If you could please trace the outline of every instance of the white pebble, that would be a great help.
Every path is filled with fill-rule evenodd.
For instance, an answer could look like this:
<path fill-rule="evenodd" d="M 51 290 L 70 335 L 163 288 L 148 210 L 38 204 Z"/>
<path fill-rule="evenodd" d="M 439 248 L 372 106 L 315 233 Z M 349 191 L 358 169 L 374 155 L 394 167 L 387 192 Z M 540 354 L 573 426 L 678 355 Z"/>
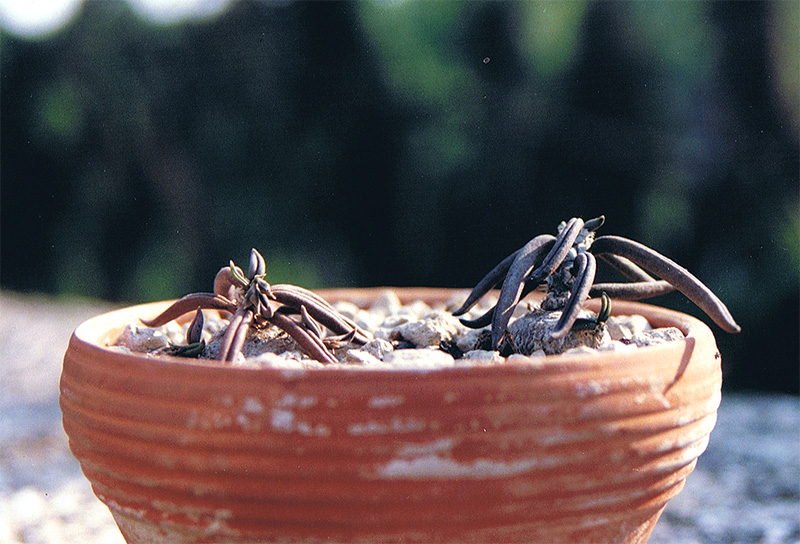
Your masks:
<path fill-rule="evenodd" d="M 148 352 L 166 348 L 169 346 L 169 338 L 164 331 L 158 328 L 138 327 L 134 325 L 128 325 L 120 336 L 117 343 L 135 352 Z"/>
<path fill-rule="evenodd" d="M 612 341 L 600 344 L 597 349 L 601 351 L 621 352 L 635 350 L 636 346 L 632 344 L 627 344 L 618 340 L 612 340 Z"/>
<path fill-rule="evenodd" d="M 375 338 L 364 345 L 362 349 L 374 357 L 380 360 L 383 360 L 387 354 L 391 353 L 394 349 L 391 342 L 382 338 Z"/>
<path fill-rule="evenodd" d="M 370 312 L 382 313 L 385 315 L 390 315 L 398 312 L 402 305 L 400 299 L 394 291 L 386 290 L 379 295 L 370 307 Z"/>
<path fill-rule="evenodd" d="M 477 365 L 481 366 L 492 365 L 498 365 L 506 363 L 506 359 L 500 355 L 498 351 L 474 350 L 465 353 L 463 357 L 455 362 L 460 365 Z"/>
<path fill-rule="evenodd" d="M 28 526 L 37 524 L 45 515 L 47 504 L 43 496 L 41 491 L 31 487 L 24 487 L 15 493 L 11 501 L 9 514 L 13 517 L 17 525 Z"/>
<path fill-rule="evenodd" d="M 396 350 L 387 355 L 385 362 L 390 364 L 392 368 L 403 369 L 435 369 L 454 365 L 454 358 L 450 355 L 438 349 L 405 349 L 401 350 Z"/>
<path fill-rule="evenodd" d="M 362 310 L 355 304 L 351 302 L 347 301 L 340 301 L 333 304 L 334 309 L 335 309 L 341 314 L 351 319 L 355 319 Z"/>
<path fill-rule="evenodd" d="M 351 349 L 347 351 L 346 357 L 346 361 L 352 363 L 364 366 L 386 366 L 381 360 L 370 353 L 362 349 Z"/>
<path fill-rule="evenodd" d="M 408 322 L 397 327 L 397 331 L 401 337 L 419 347 L 439 346 L 442 341 L 449 341 L 458 333 L 460 324 L 457 319 L 447 312 L 440 311 L 429 313 L 419 320 Z"/>
<path fill-rule="evenodd" d="M 565 354 L 574 355 L 579 355 L 583 354 L 588 355 L 597 355 L 599 350 L 586 346 L 581 346 L 577 346 L 569 349 L 564 352 Z"/>
<path fill-rule="evenodd" d="M 606 327 L 610 335 L 612 340 L 629 339 L 635 335 L 652 329 L 647 319 L 639 315 L 621 315 L 611 317 L 606 323 Z"/>
<path fill-rule="evenodd" d="M 432 308 L 428 304 L 423 301 L 415 301 L 410 304 L 403 307 L 402 311 L 409 313 L 416 318 L 420 318 L 432 312 Z"/>
<path fill-rule="evenodd" d="M 467 329 L 467 332 L 459 335 L 456 339 L 456 346 L 463 352 L 473 351 L 477 345 L 480 336 L 486 329 Z"/>
<path fill-rule="evenodd" d="M 684 338 L 683 333 L 678 329 L 673 327 L 655 329 L 634 335 L 630 340 L 639 347 L 645 346 L 662 344 Z"/>

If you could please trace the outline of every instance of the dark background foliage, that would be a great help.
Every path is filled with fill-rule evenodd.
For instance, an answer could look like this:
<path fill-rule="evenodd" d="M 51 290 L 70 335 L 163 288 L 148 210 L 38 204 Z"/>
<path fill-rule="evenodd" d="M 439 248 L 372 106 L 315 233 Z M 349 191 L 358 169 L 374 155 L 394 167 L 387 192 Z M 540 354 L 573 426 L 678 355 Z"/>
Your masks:
<path fill-rule="evenodd" d="M 677 260 L 703 280 L 727 303 L 744 330 L 734 337 L 715 329 L 723 356 L 726 387 L 797 392 L 800 241 L 798 126 L 798 2 L 674 2 L 233 2 L 217 17 L 159 25 L 145 20 L 123 1 L 85 2 L 76 18 L 62 31 L 36 39 L 1 33 L 1 288 L 139 302 L 208 290 L 215 271 L 231 259 L 244 264 L 252 246 L 266 255 L 270 279 L 312 287 L 350 285 L 470 286 L 508 253 L 571 216 L 608 216 L 602 232 L 630 236 Z M 655 302 L 706 318 L 679 294 Z"/>

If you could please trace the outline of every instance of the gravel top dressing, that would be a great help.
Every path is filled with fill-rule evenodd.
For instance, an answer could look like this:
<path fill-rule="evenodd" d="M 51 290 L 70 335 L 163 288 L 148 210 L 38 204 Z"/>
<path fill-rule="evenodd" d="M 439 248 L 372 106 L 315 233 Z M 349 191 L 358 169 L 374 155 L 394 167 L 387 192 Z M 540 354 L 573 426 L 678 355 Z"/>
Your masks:
<path fill-rule="evenodd" d="M 459 298 L 431 306 L 421 300 L 403 305 L 394 291 L 386 290 L 367 309 L 348 302 L 333 303 L 335 309 L 372 335 L 372 340 L 361 346 L 344 340 L 333 342 L 331 350 L 339 363 L 326 365 L 305 355 L 288 335 L 272 325 L 250 329 L 242 352 L 232 364 L 239 365 L 286 368 L 314 368 L 328 366 L 347 368 L 428 369 L 470 365 L 492 365 L 509 363 L 542 364 L 546 355 L 558 353 L 594 353 L 607 350 L 622 351 L 684 338 L 683 332 L 674 327 L 653 329 L 643 316 L 613 316 L 602 326 L 583 329 L 575 328 L 562 338 L 552 341 L 549 333 L 560 317 L 560 312 L 543 312 L 534 303 L 519 304 L 508 329 L 515 346 L 515 353 L 505 357 L 489 348 L 489 328 L 473 329 L 466 327 L 450 312 L 462 302 Z M 187 324 L 181 325 L 174 321 L 160 327 L 149 328 L 140 323 L 130 323 L 117 340 L 115 348 L 158 355 L 171 352 L 171 346 L 185 344 Z M 199 357 L 213 359 L 217 354 L 221 338 L 229 320 L 212 315 L 206 318 L 203 330 L 204 349 Z M 463 317 L 471 319 L 484 313 L 497 302 L 495 297 L 488 297 Z M 590 321 L 595 317 L 592 312 L 584 311 L 579 317 Z"/>
<path fill-rule="evenodd" d="M 0 359 L 3 363 L 0 384 L 0 441 L 3 445 L 0 466 L 0 542 L 11 544 L 121 544 L 125 543 L 107 508 L 94 495 L 75 458 L 69 452 L 58 406 L 58 385 L 64 350 L 72 331 L 86 319 L 112 309 L 108 304 L 58 300 L 0 291 Z M 785 543 L 800 543 L 800 519 L 797 502 L 800 495 L 800 405 L 797 398 L 764 393 L 746 394 L 729 392 L 724 395 L 708 448 L 680 494 L 669 502 L 648 544 Z M 41 340 L 31 343 L 31 330 L 37 330 Z"/>

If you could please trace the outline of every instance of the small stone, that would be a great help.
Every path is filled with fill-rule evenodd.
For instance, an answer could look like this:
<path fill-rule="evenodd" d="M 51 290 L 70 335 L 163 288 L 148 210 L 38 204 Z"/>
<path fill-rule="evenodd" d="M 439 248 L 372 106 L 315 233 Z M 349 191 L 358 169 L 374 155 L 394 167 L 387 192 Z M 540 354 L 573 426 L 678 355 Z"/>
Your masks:
<path fill-rule="evenodd" d="M 599 350 L 583 345 L 577 346 L 569 349 L 564 352 L 564 354 L 575 355 L 597 355 Z"/>
<path fill-rule="evenodd" d="M 348 350 L 345 358 L 346 362 L 366 366 L 385 366 L 382 360 L 363 349 L 351 349 Z"/>
<path fill-rule="evenodd" d="M 662 344 L 685 338 L 684 337 L 683 333 L 678 329 L 674 327 L 666 327 L 652 330 L 634 335 L 630 340 L 639 347 Z"/>
<path fill-rule="evenodd" d="M 556 326 L 561 315 L 559 311 L 546 311 L 537 309 L 512 322 L 509 328 L 517 353 L 528 354 L 541 350 L 548 354 L 562 353 L 569 349 L 580 346 L 595 348 L 609 339 L 604 327 L 593 329 L 577 331 L 570 331 L 560 339 L 553 339 L 551 335 Z M 580 317 L 592 318 L 594 314 L 581 312 Z"/>
<path fill-rule="evenodd" d="M 399 327 L 407 323 L 411 320 L 411 316 L 407 314 L 394 314 L 386 317 L 381 324 L 380 328 L 385 330 L 392 331 L 392 332 Z"/>
<path fill-rule="evenodd" d="M 378 330 L 381 324 L 381 319 L 377 316 L 364 310 L 362 310 L 353 320 L 360 329 L 367 331 L 373 331 Z"/>
<path fill-rule="evenodd" d="M 402 307 L 401 311 L 404 313 L 408 313 L 416 318 L 420 318 L 425 316 L 433 311 L 430 305 L 429 305 L 423 301 L 415 301 L 410 304 Z"/>
<path fill-rule="evenodd" d="M 254 357 L 245 359 L 240 357 L 234 364 L 237 366 L 273 368 L 282 369 L 296 369 L 300 370 L 316 368 L 323 368 L 325 365 L 313 359 L 306 357 L 299 351 L 289 351 L 279 354 L 267 352 Z"/>
<path fill-rule="evenodd" d="M 391 290 L 385 290 L 379 295 L 370 307 L 369 311 L 375 313 L 383 313 L 383 315 L 391 315 L 397 313 L 402 306 L 402 304 L 399 298 L 395 292 Z"/>
<path fill-rule="evenodd" d="M 213 337 L 226 328 L 229 320 L 220 318 L 218 314 L 209 312 L 206 318 L 204 328 L 203 339 L 208 343 Z"/>
<path fill-rule="evenodd" d="M 341 314 L 356 323 L 361 329 L 371 331 L 375 330 L 380 326 L 381 322 L 385 316 L 378 316 L 374 313 L 360 308 L 353 303 L 346 301 L 339 301 L 332 306 Z"/>
<path fill-rule="evenodd" d="M 621 341 L 617 340 L 612 340 L 601 344 L 596 348 L 600 351 L 622 352 L 626 351 L 635 350 L 636 346 L 633 344 L 627 344 Z"/>
<path fill-rule="evenodd" d="M 516 364 L 529 366 L 535 368 L 542 368 L 546 362 L 546 354 L 541 349 L 529 355 L 515 354 L 509 355 L 506 359 L 506 364 Z"/>
<path fill-rule="evenodd" d="M 333 304 L 334 309 L 341 314 L 346 317 L 352 319 L 356 319 L 359 314 L 362 310 L 355 304 L 351 302 L 347 301 L 340 301 Z"/>
<path fill-rule="evenodd" d="M 362 349 L 372 356 L 380 360 L 384 360 L 385 356 L 395 350 L 394 349 L 390 341 L 380 338 L 375 338 L 364 345 Z"/>
<path fill-rule="evenodd" d="M 396 350 L 387 355 L 385 362 L 397 369 L 435 369 L 444 367 L 453 366 L 455 361 L 452 356 L 440 350 L 439 349 L 418 349 Z"/>
<path fill-rule="evenodd" d="M 606 326 L 612 340 L 630 339 L 635 335 L 652 329 L 647 319 L 639 315 L 622 315 L 620 316 L 613 316 L 606 322 Z"/>
<path fill-rule="evenodd" d="M 165 332 L 159 328 L 151 328 L 142 326 L 128 325 L 124 330 L 117 341 L 117 344 L 126 347 L 132 351 L 137 352 L 152 352 L 168 348 L 170 339 Z"/>
<path fill-rule="evenodd" d="M 463 352 L 468 352 L 477 349 L 481 338 L 488 329 L 469 329 L 464 334 L 460 334 L 456 339 L 456 346 Z"/>
<path fill-rule="evenodd" d="M 424 347 L 437 346 L 444 341 L 450 341 L 459 331 L 461 324 L 457 319 L 447 312 L 441 311 L 429 313 L 417 321 L 410 321 L 399 326 L 396 330 L 402 338 L 412 343 L 418 347 Z"/>
<path fill-rule="evenodd" d="M 465 353 L 463 357 L 455 361 L 457 365 L 467 365 L 490 366 L 504 364 L 507 360 L 496 351 L 476 350 L 472 350 Z"/>

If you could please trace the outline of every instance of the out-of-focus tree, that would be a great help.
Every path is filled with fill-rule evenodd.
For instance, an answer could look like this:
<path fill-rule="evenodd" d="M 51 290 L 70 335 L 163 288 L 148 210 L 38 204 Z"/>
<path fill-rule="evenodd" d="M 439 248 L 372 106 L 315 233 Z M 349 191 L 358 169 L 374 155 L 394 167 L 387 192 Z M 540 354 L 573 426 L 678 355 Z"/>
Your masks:
<path fill-rule="evenodd" d="M 737 337 L 719 336 L 730 385 L 797 389 L 800 198 L 798 194 L 798 66 L 800 2 L 767 3 L 530 1 L 524 2 L 233 2 L 215 17 L 154 26 L 121 1 L 83 3 L 81 12 L 67 28 L 40 41 L 0 33 L 0 206 L 0 279 L 4 288 L 148 301 L 209 288 L 204 283 L 221 264 L 256 247 L 266 256 L 271 279 L 306 285 L 470 285 L 489 264 L 570 216 L 608 215 L 604 231 L 637 238 L 688 266 L 727 302 L 745 331 Z M 663 303 L 691 313 L 680 297 L 665 297 Z"/>

